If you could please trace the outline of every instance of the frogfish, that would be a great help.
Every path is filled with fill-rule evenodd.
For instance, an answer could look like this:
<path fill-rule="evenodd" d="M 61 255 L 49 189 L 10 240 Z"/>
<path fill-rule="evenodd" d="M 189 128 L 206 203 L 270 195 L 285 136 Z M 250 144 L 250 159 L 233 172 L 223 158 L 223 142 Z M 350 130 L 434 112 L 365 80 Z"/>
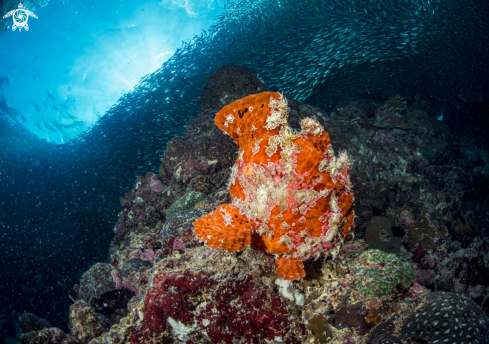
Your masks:
<path fill-rule="evenodd" d="M 258 94 L 250 95 L 224 107 L 215 115 L 215 124 L 233 139 L 239 147 L 238 157 L 231 171 L 229 186 L 232 203 L 220 205 L 212 212 L 198 219 L 193 223 L 196 236 L 212 248 L 221 248 L 228 251 L 239 251 L 250 245 L 269 254 L 275 255 L 275 271 L 284 280 L 297 280 L 306 276 L 303 261 L 310 258 L 316 258 L 323 254 L 336 255 L 344 242 L 352 235 L 355 216 L 353 208 L 354 196 L 349 176 L 350 160 L 346 152 L 335 156 L 328 134 L 316 120 L 309 118 L 302 119 L 300 132 L 288 127 L 288 104 L 282 93 L 266 92 Z"/>

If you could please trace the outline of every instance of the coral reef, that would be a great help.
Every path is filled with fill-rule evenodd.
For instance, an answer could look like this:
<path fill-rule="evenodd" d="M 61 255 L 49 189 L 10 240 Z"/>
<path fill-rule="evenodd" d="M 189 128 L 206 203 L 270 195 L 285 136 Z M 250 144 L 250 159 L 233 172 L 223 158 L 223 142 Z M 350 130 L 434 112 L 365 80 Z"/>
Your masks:
<path fill-rule="evenodd" d="M 414 340 L 431 344 L 442 343 L 487 343 L 487 337 L 489 333 L 489 319 L 473 300 L 448 292 L 427 293 L 409 302 L 409 305 L 402 310 L 403 316 L 396 315 L 373 330 L 369 336 L 367 343 L 371 344 L 382 343 L 402 343 L 406 340 Z"/>
<path fill-rule="evenodd" d="M 239 339 L 249 343 L 261 342 L 266 339 L 271 340 L 279 336 L 286 343 L 300 342 L 292 330 L 300 324 L 288 313 L 286 306 L 272 289 L 258 286 L 251 270 L 249 275 L 240 274 L 236 275 L 228 274 L 224 280 L 216 275 L 201 271 L 196 272 L 180 271 L 165 272 L 165 268 L 159 266 L 152 286 L 146 295 L 141 311 L 145 313 L 140 326 L 136 326 L 131 329 L 130 338 L 132 343 L 148 343 L 152 340 L 157 342 L 159 335 L 162 340 L 176 337 L 183 341 L 189 339 L 193 342 L 200 343 L 208 341 L 213 343 L 228 342 Z M 305 330 L 299 328 L 299 332 L 304 336 Z M 221 254 L 221 260 L 226 258 Z"/>
<path fill-rule="evenodd" d="M 177 137 L 168 142 L 158 174 L 149 173 L 137 178 L 134 188 L 123 197 L 109 261 L 87 271 L 79 288 L 80 298 L 71 308 L 70 328 L 77 341 L 93 344 L 124 343 L 338 343 L 342 344 L 428 342 L 445 339 L 443 331 L 455 329 L 453 321 L 444 327 L 436 312 L 471 322 L 474 338 L 483 334 L 487 326 L 483 310 L 489 313 L 489 299 L 485 287 L 489 285 L 489 241 L 485 235 L 483 212 L 489 208 L 463 201 L 474 174 L 453 158 L 461 147 L 449 146 L 450 136 L 443 123 L 432 118 L 425 103 L 418 98 L 411 102 L 398 95 L 386 100 L 364 97 L 350 103 L 341 103 L 330 113 L 289 99 L 287 106 L 287 131 L 280 94 L 272 93 L 274 114 L 268 122 L 256 114 L 263 103 L 270 117 L 270 97 L 258 107 L 250 104 L 230 105 L 219 118 L 213 110 L 203 111 L 188 123 L 184 137 Z M 294 212 L 294 202 L 284 203 L 286 210 L 279 216 L 280 206 L 272 196 L 286 184 L 290 186 L 286 191 L 297 194 L 293 201 L 311 199 L 311 194 L 297 192 L 304 189 L 317 191 L 313 172 L 291 185 L 286 171 L 315 169 L 324 157 L 308 141 L 325 144 L 315 133 L 327 136 L 318 123 L 324 124 L 336 149 L 348 151 L 351 161 L 348 172 L 354 184 L 356 224 L 354 240 L 344 241 L 350 229 L 310 255 L 295 255 L 292 248 L 284 262 L 282 255 L 270 255 L 264 240 L 284 249 L 321 237 L 323 223 L 310 225 L 320 236 L 298 237 L 291 234 L 289 242 L 279 237 L 300 224 L 290 220 L 302 213 L 300 207 Z M 332 215 L 330 200 L 346 190 L 349 183 L 331 177 L 343 178 L 331 165 L 323 165 L 330 193 L 313 200 L 327 205 L 325 221 Z M 197 234 L 204 218 L 226 230 L 220 242 L 207 239 L 209 245 L 230 250 L 214 249 L 203 244 Z M 252 210 L 273 220 L 275 228 L 257 226 Z M 292 280 L 277 276 L 273 267 L 283 268 L 303 278 Z M 424 324 L 415 319 L 426 317 L 425 311 L 433 325 L 422 333 Z M 287 155 L 287 149 L 299 142 L 303 150 Z M 274 185 L 273 193 L 261 192 L 262 185 Z M 229 130 L 231 137 L 215 126 L 215 116 L 220 127 Z M 248 197 L 256 201 L 251 208 L 244 205 Z M 456 292 L 475 301 L 449 293 L 441 293 L 436 290 Z M 341 157 L 327 153 L 334 163 Z M 224 103 L 244 96 L 237 93 Z M 249 123 L 250 105 L 255 116 Z M 445 304 L 435 311 L 435 303 Z M 234 140 L 242 146 L 238 152 Z M 284 221 L 290 228 L 280 227 Z"/>
<path fill-rule="evenodd" d="M 301 121 L 302 131 L 294 132 L 287 124 L 287 103 L 281 94 L 265 92 L 240 99 L 222 109 L 215 117 L 216 125 L 233 138 L 240 148 L 237 160 L 232 170 L 229 186 L 233 205 L 221 205 L 214 212 L 194 221 L 196 235 L 212 248 L 220 247 L 230 251 L 240 250 L 249 245 L 277 256 L 274 270 L 284 279 L 295 280 L 306 276 L 302 261 L 311 257 L 318 257 L 321 252 L 332 252 L 334 256 L 344 239 L 351 233 L 354 219 L 352 207 L 354 199 L 349 178 L 349 159 L 346 153 L 335 156 L 328 135 L 317 121 L 307 117 Z"/>
<path fill-rule="evenodd" d="M 113 338 L 133 343 L 175 343 L 181 341 L 189 343 L 232 343 L 238 341 L 249 343 L 275 342 L 280 343 L 322 343 L 323 338 L 352 338 L 359 343 L 360 338 L 383 319 L 392 315 L 397 308 L 386 305 L 398 302 L 399 296 L 418 295 L 417 286 L 411 287 L 403 276 L 408 268 L 393 254 L 386 254 L 376 250 L 366 250 L 366 245 L 360 241 L 344 246 L 339 252 L 335 260 L 323 257 L 307 269 L 314 277 L 306 277 L 300 282 L 294 282 L 279 278 L 273 273 L 273 257 L 261 251 L 248 247 L 239 252 L 228 252 L 199 245 L 195 237 L 187 248 L 175 250 L 155 265 L 153 277 L 144 298 L 134 298 L 128 303 L 129 314 L 107 332 L 96 338 L 94 343 L 112 342 Z M 389 279 L 390 286 L 398 292 L 379 295 L 375 294 L 367 299 L 362 294 L 365 278 L 362 268 L 371 268 L 375 265 L 364 258 L 368 254 L 378 265 L 385 264 L 387 273 L 397 276 Z"/>
<path fill-rule="evenodd" d="M 414 281 L 414 272 L 413 267 L 406 262 L 401 261 L 394 253 L 389 254 L 375 249 L 371 249 L 360 254 L 353 261 L 351 267 L 359 281 L 355 284 L 363 297 L 368 298 L 384 299 L 392 296 L 396 294 L 396 288 L 408 289 Z"/>
<path fill-rule="evenodd" d="M 452 342 L 456 341 L 461 343 L 465 342 L 482 343 L 486 342 L 489 334 L 489 319 L 475 303 L 473 300 L 449 293 L 442 292 L 429 294 L 425 296 L 421 307 L 419 307 L 403 321 L 401 332 L 401 337 L 426 341 L 430 343 L 447 342 L 447 339 Z"/>
<path fill-rule="evenodd" d="M 81 343 L 87 343 L 92 339 L 100 335 L 111 327 L 112 324 L 104 317 L 96 313 L 84 300 L 78 300 L 70 308 L 70 330 L 73 336 Z"/>
<path fill-rule="evenodd" d="M 424 249 L 422 245 L 413 251 L 412 261 L 416 264 L 415 273 L 417 282 L 428 287 L 455 292 L 470 297 L 479 302 L 483 299 L 486 294 L 485 286 L 489 285 L 489 275 L 488 242 L 480 238 L 475 238 L 467 247 L 463 247 L 459 241 L 453 241 L 449 247 L 445 244 L 439 245 L 432 249 Z"/>

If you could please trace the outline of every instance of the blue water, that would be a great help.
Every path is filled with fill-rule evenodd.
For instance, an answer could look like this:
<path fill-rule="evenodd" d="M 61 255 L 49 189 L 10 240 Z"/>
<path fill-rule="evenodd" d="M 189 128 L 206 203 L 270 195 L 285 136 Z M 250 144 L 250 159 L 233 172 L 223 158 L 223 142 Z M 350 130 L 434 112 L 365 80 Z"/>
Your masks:
<path fill-rule="evenodd" d="M 65 329 L 68 294 L 83 272 L 96 261 L 105 261 L 120 205 L 118 200 L 133 184 L 137 176 L 157 169 L 167 141 L 183 132 L 188 119 L 199 113 L 199 97 L 206 79 L 218 67 L 231 63 L 243 65 L 259 76 L 271 90 L 284 91 L 299 100 L 327 109 L 342 101 L 350 101 L 363 92 L 376 89 L 390 95 L 403 85 L 415 83 L 436 112 L 446 108 L 456 109 L 471 101 L 483 99 L 489 89 L 489 4 L 477 1 L 382 1 L 296 1 L 238 1 L 227 4 L 223 13 L 219 1 L 57 1 L 30 4 L 39 19 L 29 19 L 29 31 L 8 30 L 0 36 L 0 225 L 1 277 L 0 299 L 6 319 L 29 309 Z M 4 28 L 12 22 L 4 19 L 0 23 Z"/>
<path fill-rule="evenodd" d="M 49 142 L 64 143 L 90 128 L 121 95 L 131 90 L 141 77 L 156 70 L 186 41 L 210 26 L 221 10 L 220 1 L 211 1 L 205 6 L 199 1 L 178 3 L 170 1 L 124 2 L 114 0 L 110 1 L 54 1 L 34 12 L 39 17 L 28 20 L 30 31 L 9 29 L 0 36 L 1 55 L 0 74 L 4 79 L 1 85 L 5 105 L 17 111 L 12 119 L 40 138 Z M 3 28 L 8 25 L 12 27 L 12 19 L 2 21 Z"/>

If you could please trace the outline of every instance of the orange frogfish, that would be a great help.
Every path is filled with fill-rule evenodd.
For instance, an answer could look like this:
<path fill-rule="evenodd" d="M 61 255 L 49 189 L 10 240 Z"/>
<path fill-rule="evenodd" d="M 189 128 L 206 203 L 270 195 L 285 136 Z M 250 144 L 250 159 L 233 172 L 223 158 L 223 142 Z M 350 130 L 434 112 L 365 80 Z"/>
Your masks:
<path fill-rule="evenodd" d="M 215 211 L 194 221 L 195 234 L 211 248 L 222 248 L 229 251 L 238 251 L 249 245 L 276 256 L 275 270 L 280 277 L 287 280 L 296 280 L 305 276 L 303 260 L 313 257 L 318 257 L 325 252 L 336 255 L 345 239 L 352 233 L 355 215 L 353 209 L 354 196 L 349 176 L 349 156 L 344 152 L 335 157 L 329 136 L 318 122 L 310 118 L 301 120 L 301 132 L 296 132 L 287 125 L 288 109 L 286 99 L 279 93 L 265 92 L 245 97 L 226 106 L 216 114 L 215 122 L 218 127 L 233 138 L 240 148 L 237 160 L 231 171 L 229 186 L 232 204 L 219 205 Z"/>

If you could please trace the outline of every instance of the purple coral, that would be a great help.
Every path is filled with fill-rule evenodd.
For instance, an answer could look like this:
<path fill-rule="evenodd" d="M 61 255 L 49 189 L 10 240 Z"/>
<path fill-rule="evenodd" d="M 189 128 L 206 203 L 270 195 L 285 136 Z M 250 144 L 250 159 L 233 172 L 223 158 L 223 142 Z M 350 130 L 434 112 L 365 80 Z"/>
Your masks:
<path fill-rule="evenodd" d="M 157 178 L 156 175 L 152 175 L 150 181 L 150 187 L 153 192 L 161 192 L 164 188 L 161 183 Z"/>

